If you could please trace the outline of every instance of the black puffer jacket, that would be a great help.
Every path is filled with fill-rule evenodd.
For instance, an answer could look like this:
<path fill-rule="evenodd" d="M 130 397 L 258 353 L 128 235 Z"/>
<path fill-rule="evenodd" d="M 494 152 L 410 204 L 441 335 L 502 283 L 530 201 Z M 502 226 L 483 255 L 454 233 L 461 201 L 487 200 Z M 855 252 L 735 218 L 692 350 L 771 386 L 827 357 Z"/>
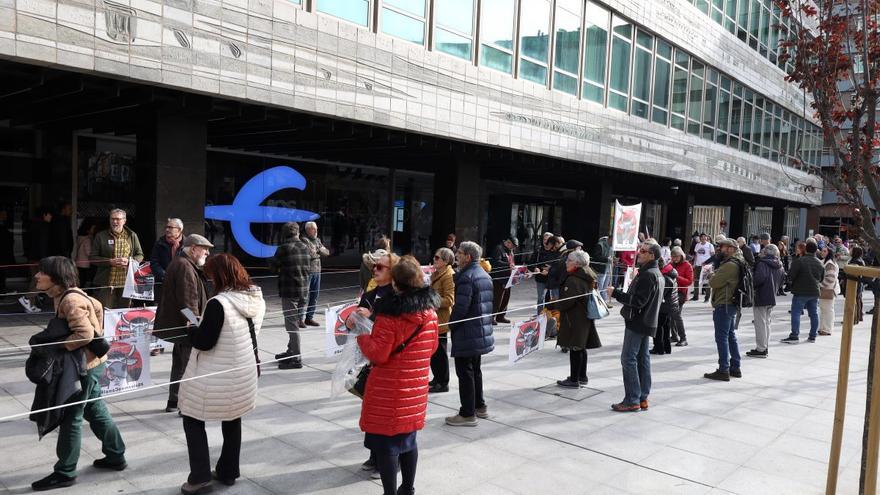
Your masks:
<path fill-rule="evenodd" d="M 454 277 L 455 289 L 455 302 L 450 317 L 450 323 L 449 327 L 452 341 L 451 357 L 472 357 L 490 353 L 494 348 L 494 339 L 492 326 L 493 296 L 493 289 L 492 280 L 477 262 L 472 262 L 467 265 Z"/>
<path fill-rule="evenodd" d="M 680 307 L 679 300 L 679 294 L 677 284 L 678 273 L 671 264 L 667 264 L 660 270 L 664 280 L 663 300 L 660 311 L 661 314 L 674 315 L 678 313 Z"/>
<path fill-rule="evenodd" d="M 613 297 L 622 304 L 621 314 L 625 321 L 626 328 L 640 334 L 653 337 L 657 330 L 659 312 L 662 302 L 665 285 L 664 279 L 658 268 L 657 260 L 640 265 L 638 274 L 630 285 L 628 291 L 624 292 L 619 289 L 613 291 Z"/>

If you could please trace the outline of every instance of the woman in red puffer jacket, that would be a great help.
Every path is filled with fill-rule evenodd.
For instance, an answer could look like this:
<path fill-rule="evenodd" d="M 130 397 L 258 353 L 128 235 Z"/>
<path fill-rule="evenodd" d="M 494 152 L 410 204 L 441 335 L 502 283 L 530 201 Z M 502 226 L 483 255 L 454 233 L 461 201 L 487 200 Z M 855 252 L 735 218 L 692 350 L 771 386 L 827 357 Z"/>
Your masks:
<path fill-rule="evenodd" d="M 676 347 L 688 346 L 686 334 L 681 316 L 681 312 L 685 303 L 688 299 L 690 288 L 694 281 L 694 271 L 692 266 L 687 260 L 683 251 L 679 246 L 672 247 L 671 254 L 672 266 L 678 274 L 677 278 L 679 309 L 678 316 L 672 337 L 673 341 L 677 340 Z"/>
<path fill-rule="evenodd" d="M 404 256 L 392 269 L 392 278 L 395 294 L 380 300 L 375 307 L 376 318 L 371 334 L 358 336 L 358 344 L 365 357 L 372 363 L 372 369 L 366 383 L 359 426 L 366 433 L 364 444 L 374 454 L 381 477 L 385 495 L 413 495 L 417 458 L 416 432 L 424 427 L 427 406 L 430 360 L 438 345 L 438 323 L 435 310 L 439 305 L 438 295 L 425 284 L 419 263 L 412 256 Z M 399 489 L 396 484 L 398 469 L 402 472 L 403 482 Z"/>

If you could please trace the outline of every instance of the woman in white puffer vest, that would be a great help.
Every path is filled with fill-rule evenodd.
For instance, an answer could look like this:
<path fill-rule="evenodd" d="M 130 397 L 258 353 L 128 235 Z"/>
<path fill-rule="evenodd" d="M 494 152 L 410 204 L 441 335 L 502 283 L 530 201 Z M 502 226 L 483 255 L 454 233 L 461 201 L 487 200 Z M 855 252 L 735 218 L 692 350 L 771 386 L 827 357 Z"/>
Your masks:
<path fill-rule="evenodd" d="M 180 388 L 179 403 L 189 453 L 190 475 L 180 490 L 187 495 L 211 491 L 212 478 L 228 486 L 233 485 L 239 476 L 239 461 L 241 441 L 241 417 L 255 408 L 258 376 L 255 352 L 256 335 L 260 330 L 265 312 L 265 305 L 260 288 L 253 285 L 246 271 L 236 258 L 228 254 L 220 254 L 208 259 L 205 268 L 206 277 L 214 282 L 215 296 L 208 301 L 199 326 L 189 328 L 188 336 L 193 348 Z M 224 442 L 216 468 L 212 473 L 205 424 L 207 420 L 221 421 Z"/>

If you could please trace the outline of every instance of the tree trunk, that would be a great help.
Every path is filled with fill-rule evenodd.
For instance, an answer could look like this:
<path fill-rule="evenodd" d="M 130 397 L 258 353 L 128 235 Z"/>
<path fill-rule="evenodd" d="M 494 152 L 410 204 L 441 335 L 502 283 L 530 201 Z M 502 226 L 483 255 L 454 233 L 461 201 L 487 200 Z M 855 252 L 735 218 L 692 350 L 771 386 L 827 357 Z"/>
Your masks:
<path fill-rule="evenodd" d="M 871 334 L 869 352 L 867 375 L 867 386 L 865 416 L 863 430 L 862 449 L 859 486 L 859 495 L 864 495 L 865 490 L 868 444 L 868 438 L 870 418 L 870 406 L 872 393 L 873 371 L 876 359 L 875 352 L 875 347 L 877 336 L 875 331 L 877 318 L 880 310 L 877 306 L 878 302 L 878 294 L 880 287 L 873 287 L 874 301 L 874 308 L 870 330 Z"/>

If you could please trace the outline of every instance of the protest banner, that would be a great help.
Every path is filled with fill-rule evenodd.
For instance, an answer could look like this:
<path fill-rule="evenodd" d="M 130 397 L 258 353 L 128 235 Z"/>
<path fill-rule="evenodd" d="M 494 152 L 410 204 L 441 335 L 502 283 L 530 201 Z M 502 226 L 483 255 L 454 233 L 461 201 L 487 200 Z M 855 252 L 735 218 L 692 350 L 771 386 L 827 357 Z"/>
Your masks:
<path fill-rule="evenodd" d="M 133 259 L 129 259 L 129 264 L 122 296 L 129 299 L 153 301 L 154 297 L 155 280 L 150 266 L 150 262 L 139 263 Z"/>
<path fill-rule="evenodd" d="M 614 220 L 612 246 L 612 251 L 635 251 L 638 247 L 638 232 L 640 223 L 641 211 L 641 203 L 624 206 L 615 200 Z"/>
<path fill-rule="evenodd" d="M 358 306 L 356 302 L 331 307 L 325 310 L 326 333 L 325 331 L 326 353 L 326 357 L 333 357 L 342 353 L 349 331 L 345 324 L 346 319 L 356 310 Z"/>
<path fill-rule="evenodd" d="M 512 268 L 510 276 L 504 288 L 510 288 L 514 286 L 519 284 L 525 280 L 528 279 L 531 274 L 526 266 L 517 265 Z"/>
<path fill-rule="evenodd" d="M 151 334 L 155 318 L 156 307 L 104 310 L 104 323 L 105 337 L 112 339 L 105 366 L 104 374 L 99 381 L 102 388 L 102 395 L 140 388 L 151 384 L 150 362 L 149 358 Z"/>
<path fill-rule="evenodd" d="M 546 315 L 542 314 L 523 321 L 514 321 L 512 327 L 510 335 L 509 354 L 509 364 L 513 365 L 529 354 L 543 348 L 546 334 L 547 320 Z"/>

